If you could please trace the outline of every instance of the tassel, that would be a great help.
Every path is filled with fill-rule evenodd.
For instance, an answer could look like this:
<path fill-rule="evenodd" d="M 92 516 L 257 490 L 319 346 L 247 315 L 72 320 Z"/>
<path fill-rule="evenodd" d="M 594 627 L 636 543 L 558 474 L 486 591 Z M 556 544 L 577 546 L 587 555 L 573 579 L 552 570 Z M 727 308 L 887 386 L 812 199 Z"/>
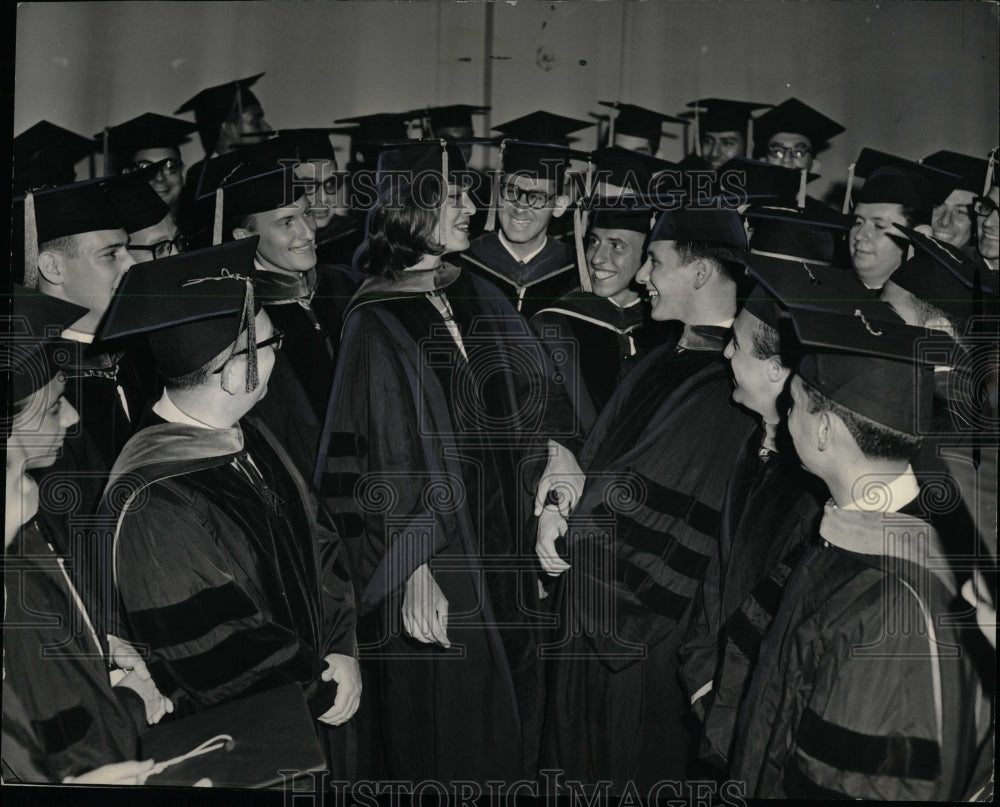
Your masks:
<path fill-rule="evenodd" d="M 254 296 L 252 280 L 245 278 L 246 290 L 243 311 L 241 318 L 241 331 L 243 321 L 246 321 L 247 341 L 247 350 L 246 392 L 253 392 L 257 387 L 259 383 L 256 331 L 255 327 Z"/>
<path fill-rule="evenodd" d="M 801 210 L 805 209 L 806 199 L 806 190 L 808 169 L 804 167 L 800 171 L 800 183 L 796 203 L 797 207 Z"/>
<path fill-rule="evenodd" d="M 748 120 L 745 138 L 746 148 L 746 155 L 753 155 L 753 126 L 754 120 L 752 116 Z"/>
<path fill-rule="evenodd" d="M 449 169 L 447 147 L 447 141 L 440 139 L 441 153 L 442 175 L 442 196 L 441 209 L 439 215 L 439 243 L 443 246 L 446 242 L 446 238 L 444 230 L 445 221 L 444 210 L 448 203 L 449 184 L 448 179 L 449 173 Z"/>
<path fill-rule="evenodd" d="M 110 157 L 109 134 L 109 128 L 105 127 L 102 138 L 103 166 L 104 176 L 110 176 Z"/>
<path fill-rule="evenodd" d="M 848 173 L 844 200 L 842 208 L 842 214 L 845 215 L 849 213 L 851 204 L 851 198 L 852 188 L 856 163 L 853 162 L 848 165 Z"/>
<path fill-rule="evenodd" d="M 503 156 L 507 141 L 505 138 L 500 143 L 495 171 L 492 179 L 491 196 L 487 218 L 484 229 L 490 232 L 496 230 L 497 210 L 499 203 L 499 188 L 501 179 L 503 164 Z"/>
<path fill-rule="evenodd" d="M 224 189 L 220 186 L 216 192 L 216 196 L 213 227 L 213 246 L 217 246 L 222 243 L 223 229 L 224 193 Z"/>
<path fill-rule="evenodd" d="M 990 152 L 984 184 L 984 187 L 981 195 L 984 197 L 988 195 L 991 185 L 996 165 L 997 153 L 998 149 L 994 149 Z"/>
<path fill-rule="evenodd" d="M 38 283 L 38 251 L 37 228 L 35 212 L 34 194 L 30 192 L 25 194 L 24 207 L 24 260 L 23 285 L 27 288 L 33 290 L 37 289 Z"/>
<path fill-rule="evenodd" d="M 609 117 L 608 139 L 607 146 L 614 146 L 615 125 L 618 109 L 618 105 L 616 101 L 613 110 Z"/>
<path fill-rule="evenodd" d="M 576 257 L 581 289 L 586 292 L 592 292 L 592 286 L 588 268 L 583 240 L 583 236 L 586 225 L 584 217 L 584 213 L 580 204 L 573 209 L 574 223 L 574 236 L 576 251 Z"/>
<path fill-rule="evenodd" d="M 700 134 L 700 127 L 699 108 L 696 104 L 694 108 L 694 114 L 693 137 L 698 156 L 703 157 Z"/>

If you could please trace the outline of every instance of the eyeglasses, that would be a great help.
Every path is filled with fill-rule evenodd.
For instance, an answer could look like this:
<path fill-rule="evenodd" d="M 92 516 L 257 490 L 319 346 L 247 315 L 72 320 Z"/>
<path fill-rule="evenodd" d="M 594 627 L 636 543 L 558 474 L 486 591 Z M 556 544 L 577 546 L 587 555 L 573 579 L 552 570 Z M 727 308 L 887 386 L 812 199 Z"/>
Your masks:
<path fill-rule="evenodd" d="M 811 156 L 812 153 L 810 149 L 800 146 L 788 147 L 776 144 L 767 146 L 767 154 L 774 159 L 784 159 L 787 153 L 795 159 L 802 159 L 807 156 Z"/>
<path fill-rule="evenodd" d="M 282 345 L 284 334 L 280 329 L 275 328 L 273 335 L 260 342 L 256 343 L 256 350 L 259 351 L 267 347 L 273 347 L 275 351 L 280 349 Z M 231 354 L 227 360 L 250 353 L 248 348 L 244 348 Z M 222 364 L 224 365 L 213 371 L 213 374 L 221 374 L 226 364 Z"/>
<path fill-rule="evenodd" d="M 501 195 L 504 200 L 510 203 L 524 205 L 533 209 L 541 209 L 556 196 L 536 190 L 526 190 L 518 187 L 512 184 L 507 184 L 501 187 Z"/>
<path fill-rule="evenodd" d="M 977 216 L 987 217 L 1000 210 L 1000 206 L 990 198 L 986 197 L 978 197 L 972 200 L 971 207 Z"/>
<path fill-rule="evenodd" d="M 151 260 L 156 260 L 169 257 L 184 251 L 186 247 L 186 237 L 179 235 L 173 239 L 160 241 L 150 245 L 140 245 L 130 244 L 126 247 L 129 251 L 136 250 L 140 250 L 151 253 Z"/>
<path fill-rule="evenodd" d="M 180 174 L 184 168 L 184 164 L 181 160 L 168 158 L 161 167 L 159 173 L 170 176 L 175 176 Z M 130 173 L 143 170 L 154 164 L 154 161 L 144 160 L 139 160 L 121 169 L 123 173 Z"/>
<path fill-rule="evenodd" d="M 343 184 L 343 177 L 338 175 L 334 175 L 322 181 L 318 181 L 306 187 L 306 194 L 311 196 L 316 194 L 321 187 L 325 195 L 331 196 L 338 193 Z"/>

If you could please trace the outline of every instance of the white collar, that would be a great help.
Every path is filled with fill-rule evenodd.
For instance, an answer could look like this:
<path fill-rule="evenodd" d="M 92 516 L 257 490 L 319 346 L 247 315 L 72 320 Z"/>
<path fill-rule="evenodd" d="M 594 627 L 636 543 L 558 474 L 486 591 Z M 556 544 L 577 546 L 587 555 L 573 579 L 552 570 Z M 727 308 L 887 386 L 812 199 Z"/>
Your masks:
<path fill-rule="evenodd" d="M 95 338 L 95 334 L 90 334 L 75 330 L 71 328 L 66 328 L 62 333 L 62 338 L 84 344 L 92 344 Z"/>
<path fill-rule="evenodd" d="M 153 406 L 153 412 L 167 422 L 188 425 L 205 429 L 213 429 L 214 427 L 191 417 L 178 408 L 169 396 L 165 388 L 160 398 Z"/>
<path fill-rule="evenodd" d="M 515 253 L 513 245 L 505 237 L 502 230 L 498 230 L 498 236 L 501 244 L 516 261 L 528 263 L 543 251 L 547 243 L 547 236 L 542 240 L 542 245 L 528 255 L 522 258 Z"/>
<path fill-rule="evenodd" d="M 730 328 L 734 325 L 735 318 L 731 318 L 715 323 L 710 323 L 711 326 L 722 328 Z"/>
<path fill-rule="evenodd" d="M 920 492 L 918 483 L 911 466 L 908 465 L 904 472 L 885 485 L 883 489 L 877 492 L 872 498 L 877 500 L 873 505 L 855 500 L 840 509 L 846 510 L 874 512 L 897 512 L 917 498 Z"/>

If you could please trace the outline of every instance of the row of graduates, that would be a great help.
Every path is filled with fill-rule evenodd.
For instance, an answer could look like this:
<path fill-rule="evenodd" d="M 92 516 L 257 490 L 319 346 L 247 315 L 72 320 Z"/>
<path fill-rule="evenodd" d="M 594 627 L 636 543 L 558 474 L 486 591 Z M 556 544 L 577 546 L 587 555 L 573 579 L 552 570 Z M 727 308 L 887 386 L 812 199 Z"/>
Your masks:
<path fill-rule="evenodd" d="M 399 188 L 403 214 L 387 203 L 370 216 L 368 241 L 355 266 L 337 268 L 335 277 L 362 270 L 372 278 L 349 305 L 328 408 L 322 396 L 304 406 L 304 386 L 318 376 L 333 347 L 318 313 L 320 300 L 343 303 L 348 295 L 326 292 L 306 235 L 286 241 L 286 260 L 302 257 L 300 278 L 270 272 L 267 224 L 308 233 L 308 205 L 285 205 L 289 171 L 238 165 L 244 173 L 223 188 L 224 229 L 256 239 L 249 254 L 191 253 L 197 271 L 179 281 L 162 261 L 114 278 L 109 289 L 120 286 L 117 309 L 135 319 L 124 327 L 102 311 L 90 328 L 103 320 L 102 339 L 129 336 L 148 328 L 156 316 L 133 300 L 180 293 L 181 283 L 218 277 L 225 265 L 231 274 L 252 275 L 270 321 L 282 318 L 289 365 L 281 382 L 282 354 L 275 355 L 263 399 L 253 401 L 257 420 L 294 457 L 294 438 L 307 432 L 307 412 L 326 425 L 318 467 L 304 438 L 298 464 L 341 534 L 359 603 L 369 618 L 359 625 L 368 690 L 355 726 L 363 734 L 360 759 L 392 778 L 487 779 L 533 775 L 541 758 L 586 782 L 608 777 L 619 786 L 687 775 L 691 743 L 682 728 L 688 706 L 672 671 L 699 582 L 711 567 L 727 487 L 737 454 L 763 456 L 742 450 L 753 420 L 731 404 L 723 351 L 736 302 L 731 250 L 746 251 L 745 229 L 734 211 L 664 213 L 651 237 L 649 211 L 597 205 L 586 258 L 593 290 L 549 300 L 534 324 L 550 349 L 538 354 L 535 338 L 514 311 L 533 296 L 522 293 L 512 302 L 475 272 L 477 258 L 463 262 L 472 211 L 466 196 L 451 186 L 453 203 L 433 217 L 414 202 L 414 188 Z M 151 648 L 151 674 L 163 693 L 195 710 L 247 691 L 246 680 L 208 671 L 204 633 L 176 626 L 207 610 L 216 625 L 239 621 L 223 606 L 229 581 L 205 581 L 189 547 L 169 547 L 163 537 L 198 533 L 176 528 L 186 509 L 226 507 L 227 480 L 205 481 L 199 497 L 171 492 L 166 477 L 186 476 L 202 462 L 225 470 L 234 491 L 226 527 L 258 539 L 254 529 L 269 522 L 267 515 L 240 513 L 250 493 L 258 504 L 281 511 L 278 522 L 294 523 L 295 516 L 280 509 L 296 500 L 264 443 L 247 450 L 252 468 L 227 467 L 237 444 L 206 447 L 207 456 L 170 455 L 164 445 L 139 443 L 119 456 L 114 475 L 149 474 L 140 487 L 162 489 L 163 507 L 123 518 L 113 558 L 87 547 L 98 569 L 117 569 L 118 593 L 126 600 L 127 624 L 115 623 L 112 603 L 95 596 L 93 609 L 116 631 Z M 831 263 L 840 223 L 827 216 L 757 210 L 754 235 L 761 247 L 751 266 L 776 255 L 793 268 L 805 267 L 811 285 L 798 293 L 770 291 L 771 298 L 800 301 L 816 297 L 814 267 Z M 38 235 L 38 288 L 56 297 L 59 238 L 118 231 L 92 218 L 109 205 L 94 197 L 116 192 L 114 181 L 33 196 Z M 991 289 L 982 267 L 933 242 L 924 266 L 910 266 L 911 282 L 900 273 L 897 286 L 924 303 L 965 301 L 961 312 L 944 317 L 950 323 L 968 318 L 968 306 L 982 306 Z M 213 358 L 224 359 L 234 330 L 231 322 L 224 341 L 187 333 L 171 347 L 153 351 L 169 387 L 153 411 L 160 420 L 194 428 L 184 387 L 214 379 L 183 379 Z M 498 241 L 535 216 L 554 215 L 559 180 L 521 178 L 501 190 Z M 856 205 L 929 206 L 926 173 L 898 161 L 869 178 Z M 543 616 L 557 604 L 561 626 L 583 625 L 582 636 L 596 639 L 551 665 L 546 709 L 537 646 Z M 543 568 L 563 572 L 568 562 L 554 560 L 555 534 L 566 533 L 570 573 L 542 600 L 535 584 L 533 511 L 542 517 L 538 526 Z M 384 157 L 383 167 L 412 170 L 441 164 L 438 142 L 396 148 Z M 911 785 L 879 781 L 874 774 L 847 781 L 841 772 L 859 762 L 827 759 L 826 786 L 849 793 Z M 834 731 L 847 725 L 864 735 L 856 722 L 866 708 L 846 699 L 811 741 L 832 748 L 844 738 Z M 604 653 L 599 646 L 609 632 L 594 622 L 592 591 L 607 591 L 623 623 L 610 636 L 627 644 Z M 878 390 L 856 397 L 874 397 L 883 408 L 875 414 L 911 434 L 905 403 Z M 601 294 L 638 273 L 645 246 L 650 256 L 639 277 L 652 294 L 648 313 L 636 295 Z M 709 291 L 699 297 L 673 284 L 678 243 L 685 267 L 704 263 L 695 288 Z M 930 792 L 958 792 L 971 782 L 968 765 L 944 761 L 955 781 L 936 775 Z M 263 643 L 254 659 L 251 687 L 270 685 Z M 778 171 L 766 171 L 760 199 L 778 199 L 773 183 L 789 180 Z M 88 372 L 84 379 L 101 379 L 123 401 L 124 380 Z M 749 792 L 762 794 L 787 792 L 773 779 L 749 785 Z M 521 155 L 538 163 L 554 150 L 522 146 Z M 630 261 L 610 261 L 601 252 L 632 247 Z M 685 244 L 699 244 L 724 251 L 695 258 Z M 259 585 L 253 607 L 267 615 L 266 585 Z M 867 324 L 887 316 L 885 306 L 853 319 Z M 46 206 L 77 194 L 84 194 L 53 216 Z M 643 336 L 654 354 L 634 371 Z M 248 338 L 269 357 L 268 325 L 259 323 L 265 339 Z M 847 407 L 866 418 L 872 414 L 847 391 Z M 857 302 L 857 289 L 834 292 L 830 300 Z M 101 409 L 79 400 L 82 415 L 99 420 Z M 127 263 L 121 238 L 104 247 Z M 242 632 L 216 629 L 207 646 Z M 636 660 L 635 644 L 657 649 L 647 660 Z M 586 334 L 615 338 L 612 350 L 591 341 Z M 462 269 L 438 261 L 440 243 Z M 448 148 L 450 166 L 462 165 L 461 151 Z M 659 323 L 683 323 L 656 336 L 650 335 Z M 851 342 L 819 345 L 867 352 Z M 530 366 L 534 386 L 512 368 Z M 771 567 L 746 572 L 755 584 Z M 580 420 L 592 419 L 580 430 L 573 422 L 571 401 Z M 886 707 L 887 720 L 912 713 Z M 977 746 L 964 741 L 954 746 L 971 755 Z M 117 204 L 107 216 L 141 207 Z M 563 323 L 582 331 L 567 341 Z M 213 657 L 232 660 L 231 644 Z M 846 377 L 873 377 L 853 366 Z M 405 215 L 408 233 L 400 234 L 398 215 Z M 591 748 L 578 745 L 589 735 L 598 739 Z M 85 333 L 79 318 L 67 333 Z M 565 484 L 567 497 L 547 493 Z M 234 558 L 251 552 L 226 546 Z M 908 237 L 928 247 L 915 229 Z M 269 467 L 259 480 L 253 466 Z M 121 180 L 132 191 L 146 186 Z M 777 510 L 786 514 L 785 501 L 779 496 Z M 170 288 L 156 285 L 163 272 Z M 136 636 L 135 612 L 144 626 Z M 489 560 L 517 559 L 494 567 Z M 898 377 L 888 388 L 903 391 Z M 962 294 L 940 293 L 957 285 Z M 120 368 L 130 352 L 113 360 Z M 257 546 L 250 554 L 271 556 Z M 213 310 L 207 322 L 222 322 Z M 128 596 L 129 580 L 140 581 Z M 813 769 L 810 781 L 825 780 Z M 236 666 L 249 660 L 235 653 Z"/>

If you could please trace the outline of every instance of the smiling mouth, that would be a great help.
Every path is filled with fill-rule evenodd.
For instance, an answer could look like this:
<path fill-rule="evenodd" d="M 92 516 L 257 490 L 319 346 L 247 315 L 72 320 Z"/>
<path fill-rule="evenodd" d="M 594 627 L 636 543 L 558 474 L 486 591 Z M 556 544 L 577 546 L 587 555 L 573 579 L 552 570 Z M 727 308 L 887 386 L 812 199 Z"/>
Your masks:
<path fill-rule="evenodd" d="M 595 280 L 608 280 L 615 277 L 618 274 L 614 271 L 610 270 L 597 270 L 593 270 L 593 275 Z"/>
<path fill-rule="evenodd" d="M 300 247 L 290 248 L 289 247 L 289 251 L 295 254 L 305 254 L 313 250 L 314 246 L 312 243 L 310 243 Z"/>

